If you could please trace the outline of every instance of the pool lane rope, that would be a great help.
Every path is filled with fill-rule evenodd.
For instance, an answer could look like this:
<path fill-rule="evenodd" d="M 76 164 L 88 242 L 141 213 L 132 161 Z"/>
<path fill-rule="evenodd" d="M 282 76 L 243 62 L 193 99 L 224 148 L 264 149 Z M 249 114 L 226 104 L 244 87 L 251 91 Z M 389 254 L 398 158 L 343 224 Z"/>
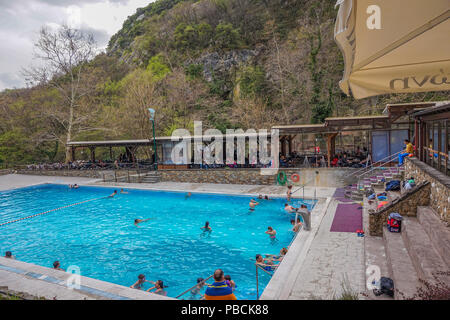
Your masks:
<path fill-rule="evenodd" d="M 101 199 L 108 198 L 106 197 L 99 197 L 101 198 L 97 198 L 84 201 L 68 205 L 54 209 L 49 210 L 44 212 L 25 217 L 11 221 L 3 223 L 0 224 L 0 227 L 6 225 L 29 219 L 46 214 L 57 211 L 67 208 L 86 203 Z"/>

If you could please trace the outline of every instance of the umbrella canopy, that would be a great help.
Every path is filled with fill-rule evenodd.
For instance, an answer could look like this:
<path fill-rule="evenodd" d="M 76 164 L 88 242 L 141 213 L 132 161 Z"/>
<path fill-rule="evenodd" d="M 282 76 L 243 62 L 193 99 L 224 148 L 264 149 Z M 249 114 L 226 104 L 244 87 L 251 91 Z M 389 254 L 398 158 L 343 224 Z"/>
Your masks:
<path fill-rule="evenodd" d="M 352 94 L 356 99 L 383 94 L 450 90 L 450 0 L 339 0 L 336 4 L 340 6 L 335 27 L 335 40 L 343 54 L 345 66 L 343 78 L 340 82 L 340 87 L 348 95 Z"/>

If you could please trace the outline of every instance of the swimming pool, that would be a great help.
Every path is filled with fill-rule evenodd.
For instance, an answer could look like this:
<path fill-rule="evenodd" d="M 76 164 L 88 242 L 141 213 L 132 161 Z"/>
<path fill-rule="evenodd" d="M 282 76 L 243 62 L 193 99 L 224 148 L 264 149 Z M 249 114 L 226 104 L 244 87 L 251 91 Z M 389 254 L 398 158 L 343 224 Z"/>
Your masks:
<path fill-rule="evenodd" d="M 128 189 L 129 194 L 119 194 L 113 198 L 103 198 L 0 227 L 0 249 L 2 254 L 9 250 L 19 260 L 51 268 L 54 260 L 59 260 L 63 269 L 71 265 L 79 266 L 82 275 L 126 286 L 132 285 L 140 273 L 145 274 L 147 280 L 164 280 L 168 297 L 175 297 L 195 284 L 197 278 L 210 276 L 216 268 L 221 268 L 238 284 L 235 292 L 237 299 L 256 299 L 256 285 L 254 259 L 256 254 L 278 254 L 280 249 L 289 245 L 293 237 L 289 215 L 283 211 L 284 199 L 261 200 L 254 212 L 247 210 L 250 197 L 193 193 L 188 199 L 183 193 Z M 22 189 L 0 192 L 0 224 L 9 221 L 72 204 L 109 195 L 115 189 L 102 187 L 81 187 L 75 190 L 62 185 L 47 184 Z M 271 278 L 263 272 L 259 272 L 259 295 Z M 265 232 L 270 225 L 277 231 L 277 241 L 273 242 Z M 305 203 L 311 211 L 315 202 L 311 200 L 294 200 L 294 204 Z M 201 228 L 208 220 L 213 231 L 209 233 L 203 233 Z M 152 219 L 136 227 L 133 219 Z M 181 299 L 198 299 L 189 293 Z M 145 290 L 152 285 L 146 283 Z"/>

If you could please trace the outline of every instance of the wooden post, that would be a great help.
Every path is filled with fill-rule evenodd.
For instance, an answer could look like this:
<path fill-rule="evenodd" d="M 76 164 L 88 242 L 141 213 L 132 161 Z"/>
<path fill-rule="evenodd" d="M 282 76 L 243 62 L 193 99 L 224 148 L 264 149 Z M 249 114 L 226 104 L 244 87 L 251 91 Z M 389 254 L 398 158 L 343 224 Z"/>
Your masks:
<path fill-rule="evenodd" d="M 334 156 L 335 150 L 335 137 L 336 137 L 338 133 L 332 133 L 327 135 L 327 147 L 328 167 L 332 166 L 331 165 L 331 158 L 333 154 Z"/>

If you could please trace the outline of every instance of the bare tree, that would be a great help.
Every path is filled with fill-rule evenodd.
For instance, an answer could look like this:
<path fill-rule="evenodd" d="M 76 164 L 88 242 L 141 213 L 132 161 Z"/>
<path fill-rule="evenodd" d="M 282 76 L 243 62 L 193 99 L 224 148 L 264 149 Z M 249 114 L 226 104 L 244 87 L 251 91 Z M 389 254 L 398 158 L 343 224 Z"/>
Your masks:
<path fill-rule="evenodd" d="M 61 101 L 55 110 L 49 110 L 49 116 L 61 126 L 65 134 L 65 138 L 57 137 L 66 147 L 66 162 L 73 160 L 68 144 L 76 133 L 92 130 L 86 126 L 86 121 L 88 117 L 84 112 L 77 112 L 77 109 L 81 108 L 83 99 L 88 99 L 95 89 L 94 80 L 92 75 L 89 70 L 88 65 L 91 60 L 95 57 L 96 51 L 96 44 L 92 34 L 86 34 L 80 30 L 74 29 L 66 25 L 62 25 L 61 27 L 54 31 L 45 26 L 41 28 L 38 39 L 35 45 L 36 50 L 35 55 L 35 59 L 39 60 L 39 66 L 31 67 L 22 71 L 28 83 L 32 85 L 39 85 L 52 87 L 57 90 L 61 97 Z"/>

